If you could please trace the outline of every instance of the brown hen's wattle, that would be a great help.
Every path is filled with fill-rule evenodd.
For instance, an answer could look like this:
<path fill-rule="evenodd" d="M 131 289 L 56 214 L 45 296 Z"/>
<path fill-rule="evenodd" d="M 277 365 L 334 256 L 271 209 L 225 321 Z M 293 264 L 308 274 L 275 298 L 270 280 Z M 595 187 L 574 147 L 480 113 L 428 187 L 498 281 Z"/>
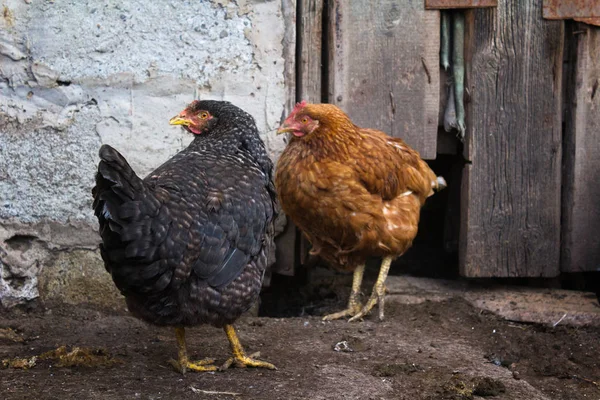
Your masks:
<path fill-rule="evenodd" d="M 442 177 L 438 178 L 416 152 L 400 139 L 391 137 L 380 131 L 357 127 L 338 107 L 328 104 L 308 104 L 304 102 L 297 105 L 280 129 L 279 133 L 292 132 L 293 136 L 278 161 L 275 180 L 282 209 L 303 232 L 312 244 L 312 253 L 317 254 L 337 269 L 354 272 L 354 279 L 348 309 L 324 318 L 329 320 L 352 315 L 351 321 L 363 317 L 379 302 L 379 315 L 383 319 L 384 283 L 392 260 L 401 255 L 410 247 L 417 233 L 420 211 L 427 197 L 446 185 Z M 358 299 L 366 258 L 374 256 L 383 258 L 379 276 L 370 298 L 363 308 Z"/>
<path fill-rule="evenodd" d="M 193 363 L 186 359 L 184 328 L 205 323 L 224 328 L 231 342 L 237 364 L 274 367 L 270 364 L 251 359 L 244 354 L 231 324 L 257 300 L 265 270 L 274 260 L 274 221 L 279 209 L 272 181 L 272 165 L 252 117 L 231 103 L 216 101 L 194 101 L 179 116 L 172 119 L 171 124 L 183 125 L 196 136 L 189 146 L 142 179 L 138 177 L 121 154 L 108 145 L 101 146 L 93 207 L 99 222 L 102 241 L 100 247 L 107 271 L 111 273 L 114 283 L 125 297 L 130 312 L 151 324 L 175 326 L 180 351 L 177 366 L 180 370 L 210 371 L 217 369 L 206 362 Z"/>

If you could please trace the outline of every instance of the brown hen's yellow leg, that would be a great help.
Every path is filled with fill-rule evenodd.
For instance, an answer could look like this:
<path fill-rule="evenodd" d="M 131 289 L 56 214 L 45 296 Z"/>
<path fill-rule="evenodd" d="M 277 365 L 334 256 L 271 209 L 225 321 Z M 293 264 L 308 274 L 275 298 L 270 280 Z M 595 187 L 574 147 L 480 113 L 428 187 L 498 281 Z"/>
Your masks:
<path fill-rule="evenodd" d="M 369 299 L 361 311 L 348 321 L 352 322 L 362 318 L 368 314 L 375 305 L 379 302 L 379 319 L 383 321 L 384 315 L 385 287 L 385 281 L 387 277 L 392 260 L 392 257 L 384 257 L 382 261 L 379 274 L 371 295 Z"/>
<path fill-rule="evenodd" d="M 185 328 L 181 327 L 177 327 L 175 330 L 178 346 L 178 361 L 170 360 L 175 369 L 183 374 L 188 370 L 199 372 L 216 371 L 218 367 L 211 365 L 216 360 L 212 359 L 206 359 L 194 362 L 190 362 L 188 359 L 185 336 Z"/>
<path fill-rule="evenodd" d="M 333 320 L 341 318 L 348 316 L 353 316 L 360 312 L 362 306 L 358 300 L 359 295 L 365 267 L 365 264 L 359 266 L 354 270 L 352 287 L 348 304 L 348 308 L 339 312 L 327 315 L 323 317 L 323 320 Z"/>
<path fill-rule="evenodd" d="M 258 367 L 272 369 L 277 369 L 273 364 L 252 358 L 253 357 L 258 357 L 261 353 L 257 353 L 247 356 L 238 338 L 234 328 L 232 325 L 225 325 L 224 330 L 231 345 L 233 357 L 227 360 L 219 370 L 224 370 L 228 368 L 232 365 L 243 368 L 248 367 Z"/>

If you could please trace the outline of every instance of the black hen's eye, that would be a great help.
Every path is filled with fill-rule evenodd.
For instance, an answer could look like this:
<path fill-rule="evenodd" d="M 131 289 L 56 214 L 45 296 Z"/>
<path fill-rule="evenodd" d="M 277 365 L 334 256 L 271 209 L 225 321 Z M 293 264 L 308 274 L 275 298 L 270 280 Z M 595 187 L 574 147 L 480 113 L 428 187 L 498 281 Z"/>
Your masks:
<path fill-rule="evenodd" d="M 207 119 L 209 115 L 207 112 L 201 112 L 199 115 L 200 118 L 203 119 Z"/>

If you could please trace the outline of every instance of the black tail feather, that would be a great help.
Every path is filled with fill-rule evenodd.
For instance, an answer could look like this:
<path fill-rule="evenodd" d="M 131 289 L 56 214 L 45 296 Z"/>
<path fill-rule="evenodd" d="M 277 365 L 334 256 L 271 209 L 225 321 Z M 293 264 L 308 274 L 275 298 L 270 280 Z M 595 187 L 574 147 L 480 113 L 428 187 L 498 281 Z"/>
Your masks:
<path fill-rule="evenodd" d="M 120 153 L 108 145 L 102 145 L 99 154 L 101 159 L 96 176 L 96 185 L 92 191 L 94 199 L 93 207 L 100 225 L 100 234 L 102 238 L 101 253 L 107 268 L 119 288 L 124 292 L 134 288 L 138 291 L 153 288 L 164 272 L 164 265 L 156 263 L 152 264 L 158 244 L 152 234 L 152 216 L 157 214 L 160 203 L 134 171 Z M 161 280 L 159 286 L 164 286 Z"/>

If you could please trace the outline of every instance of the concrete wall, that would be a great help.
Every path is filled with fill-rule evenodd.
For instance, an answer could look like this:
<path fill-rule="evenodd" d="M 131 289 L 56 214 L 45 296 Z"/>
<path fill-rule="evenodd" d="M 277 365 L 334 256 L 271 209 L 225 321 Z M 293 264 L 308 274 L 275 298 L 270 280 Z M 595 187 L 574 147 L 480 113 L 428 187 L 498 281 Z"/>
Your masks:
<path fill-rule="evenodd" d="M 188 144 L 191 139 L 177 127 L 168 126 L 168 119 L 179 112 L 194 98 L 226 99 L 240 106 L 255 117 L 271 155 L 276 158 L 284 144 L 273 132 L 293 97 L 293 55 L 295 28 L 294 1 L 160 0 L 152 2 L 143 0 L 93 1 L 5 0 L 0 21 L 0 303 L 6 307 L 36 299 L 119 305 L 121 300 L 104 269 L 97 250 L 96 222 L 91 209 L 91 191 L 99 146 L 104 143 L 111 144 L 123 153 L 142 177 Z"/>

